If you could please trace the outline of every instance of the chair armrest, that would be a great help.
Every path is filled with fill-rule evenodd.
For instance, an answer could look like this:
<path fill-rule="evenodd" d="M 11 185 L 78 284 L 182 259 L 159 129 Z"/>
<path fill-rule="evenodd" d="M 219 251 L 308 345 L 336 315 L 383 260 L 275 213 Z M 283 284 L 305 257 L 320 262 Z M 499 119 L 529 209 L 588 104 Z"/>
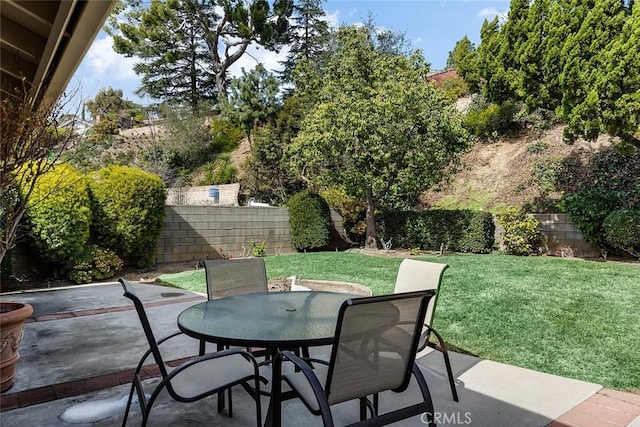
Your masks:
<path fill-rule="evenodd" d="M 290 351 L 284 351 L 277 354 L 274 363 L 273 380 L 272 389 L 275 401 L 279 405 L 281 397 L 282 367 L 283 361 L 287 360 L 293 363 L 302 372 L 312 388 L 314 395 L 322 413 L 330 413 L 329 405 L 324 392 L 323 388 L 313 370 L 304 360 Z M 326 363 L 328 362 L 318 359 L 317 363 Z"/>
<path fill-rule="evenodd" d="M 180 373 L 182 371 L 194 365 L 205 361 L 229 356 L 239 354 L 253 364 L 256 377 L 259 377 L 259 370 L 257 361 L 250 352 L 237 348 L 230 349 L 206 354 L 189 360 L 170 372 L 168 376 L 169 379 Z"/>
<path fill-rule="evenodd" d="M 422 334 L 420 338 L 421 342 L 418 347 L 417 352 L 424 350 L 428 346 L 436 349 L 435 344 L 429 343 L 429 336 L 433 333 L 436 338 L 438 342 L 439 347 L 445 352 L 447 351 L 446 344 L 443 338 L 434 328 L 427 324 L 423 325 L 426 329 Z"/>
<path fill-rule="evenodd" d="M 159 339 L 155 342 L 159 345 L 168 340 L 176 336 L 181 335 L 184 333 L 180 331 L 176 331 Z"/>

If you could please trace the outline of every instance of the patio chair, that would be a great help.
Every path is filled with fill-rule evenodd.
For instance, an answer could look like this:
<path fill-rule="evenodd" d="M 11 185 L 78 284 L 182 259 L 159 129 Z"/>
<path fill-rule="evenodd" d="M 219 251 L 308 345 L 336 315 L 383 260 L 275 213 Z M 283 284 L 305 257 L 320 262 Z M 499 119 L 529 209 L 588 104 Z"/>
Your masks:
<path fill-rule="evenodd" d="M 436 290 L 436 295 L 429 303 L 426 314 L 424 327 L 418 351 L 419 352 L 423 350 L 428 346 L 439 351 L 443 354 L 444 360 L 449 382 L 451 388 L 453 399 L 457 402 L 459 401 L 446 344 L 441 335 L 434 329 L 431 326 L 436 307 L 438 293 L 444 271 L 448 268 L 447 264 L 429 262 L 409 259 L 405 259 L 400 264 L 395 284 L 394 293 L 401 293 L 422 290 Z M 438 343 L 437 345 L 430 340 L 431 333 L 437 339 Z"/>
<path fill-rule="evenodd" d="M 208 299 L 210 300 L 223 297 L 244 294 L 268 292 L 268 284 L 265 264 L 263 258 L 249 258 L 245 259 L 228 260 L 224 259 L 204 260 L 204 262 Z M 206 341 L 200 341 L 200 356 L 205 353 Z"/>
<path fill-rule="evenodd" d="M 219 259 L 203 260 L 205 271 L 208 300 L 236 295 L 254 293 L 268 292 L 268 283 L 265 264 L 263 258 L 245 258 L 241 259 Z M 232 400 L 232 392 L 230 388 L 228 392 L 229 408 L 229 412 L 232 416 L 233 411 Z M 223 410 L 225 406 L 225 401 L 221 394 L 218 400 L 218 408 L 219 412 Z M 201 340 L 199 350 L 199 355 L 204 355 L 206 351 L 206 342 Z M 224 348 L 229 348 L 229 346 L 224 347 L 219 345 L 216 351 L 220 351 Z M 259 351 L 252 354 L 256 355 L 263 355 L 264 352 Z"/>
<path fill-rule="evenodd" d="M 149 349 L 144 353 L 135 370 L 123 420 L 122 427 L 126 424 L 133 397 L 135 390 L 137 394 L 143 418 L 142 426 L 146 425 L 153 405 L 162 390 L 166 390 L 173 399 L 180 402 L 193 402 L 215 394 L 219 394 L 236 385 L 241 385 L 255 398 L 257 426 L 261 426 L 260 387 L 258 364 L 250 353 L 237 349 L 227 350 L 192 358 L 177 367 L 167 367 L 162 357 L 159 346 L 167 340 L 182 334 L 182 332 L 175 332 L 156 341 L 143 304 L 136 294 L 132 285 L 125 278 L 118 279 L 124 290 L 124 296 L 132 300 L 136 310 L 149 345 Z M 141 371 L 147 359 L 151 354 L 162 376 L 160 383 L 155 386 L 148 399 L 143 386 Z M 253 381 L 253 386 L 249 385 L 249 381 Z"/>
<path fill-rule="evenodd" d="M 208 299 L 218 298 L 235 295 L 263 292 L 268 292 L 267 277 L 265 265 L 263 258 L 247 258 L 230 260 L 222 259 L 204 260 Z"/>
<path fill-rule="evenodd" d="M 280 352 L 274 362 L 272 386 L 272 400 L 266 425 L 277 426 L 281 419 L 281 404 L 284 399 L 300 398 L 310 412 L 321 416 L 325 427 L 334 425 L 330 406 L 355 399 L 360 400 L 360 420 L 350 426 L 371 426 L 384 425 L 427 412 L 430 426 L 435 426 L 433 419 L 434 408 L 429 390 L 423 375 L 414 362 L 428 303 L 435 294 L 433 290 L 381 296 L 361 298 L 347 300 L 340 308 L 332 351 L 328 362 L 313 358 L 314 369 L 305 360 L 288 351 Z M 399 393 L 407 390 L 412 374 L 415 378 L 422 394 L 422 401 L 380 415 L 368 396 L 389 390 Z M 289 369 L 283 374 L 283 365 L 290 361 L 296 369 Z M 283 380 L 291 390 L 282 391 Z"/>

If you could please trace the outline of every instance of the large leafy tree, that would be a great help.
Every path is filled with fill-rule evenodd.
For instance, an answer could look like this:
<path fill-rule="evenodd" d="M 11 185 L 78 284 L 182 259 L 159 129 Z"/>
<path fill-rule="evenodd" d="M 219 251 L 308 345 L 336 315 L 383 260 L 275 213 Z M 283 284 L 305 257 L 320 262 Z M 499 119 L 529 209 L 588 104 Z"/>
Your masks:
<path fill-rule="evenodd" d="M 292 12 L 293 0 L 210 0 L 152 0 L 150 4 L 135 0 L 127 0 L 118 11 L 122 13 L 111 20 L 111 31 L 114 36 L 114 47 L 117 51 L 130 56 L 140 56 L 146 64 L 164 63 L 168 70 L 166 76 L 156 80 L 160 93 L 163 86 L 168 92 L 174 85 L 174 79 L 182 79 L 200 71 L 200 75 L 212 74 L 218 96 L 227 97 L 227 72 L 246 52 L 250 44 L 257 43 L 268 49 L 276 49 L 288 40 L 289 18 Z M 175 45 L 166 44 L 173 42 L 173 32 L 177 40 Z M 157 68 L 150 68 L 146 73 L 153 73 Z M 178 62 L 188 64 L 178 68 Z M 153 49 L 155 42 L 159 46 Z M 140 67 L 140 72 L 146 71 Z"/>
<path fill-rule="evenodd" d="M 348 194 L 367 202 L 367 230 L 366 243 L 368 247 L 377 247 L 377 235 L 374 209 L 386 200 L 392 200 L 397 197 L 412 197 L 439 180 L 447 166 L 458 152 L 466 148 L 468 140 L 459 117 L 444 94 L 432 84 L 426 82 L 426 75 L 429 68 L 418 51 L 410 56 L 392 55 L 376 50 L 370 33 L 366 28 L 346 27 L 340 29 L 337 36 L 338 49 L 336 55 L 330 60 L 319 96 L 320 102 L 302 123 L 301 130 L 291 147 L 294 165 L 304 178 L 314 185 L 343 187 Z"/>

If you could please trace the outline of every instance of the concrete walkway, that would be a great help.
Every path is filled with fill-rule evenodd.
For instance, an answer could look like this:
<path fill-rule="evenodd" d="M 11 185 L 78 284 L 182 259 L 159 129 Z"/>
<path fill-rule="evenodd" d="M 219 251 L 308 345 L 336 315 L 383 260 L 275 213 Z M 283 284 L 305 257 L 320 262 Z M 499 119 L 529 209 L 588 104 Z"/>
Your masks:
<path fill-rule="evenodd" d="M 3 301 L 27 302 L 34 307 L 34 315 L 26 326 L 17 375 L 13 387 L 0 396 L 0 422 L 1 426 L 67 426 L 71 424 L 90 426 L 120 425 L 133 370 L 140 356 L 148 347 L 132 304 L 124 298 L 119 284 L 112 283 L 1 296 Z M 455 353 L 451 355 L 461 403 L 452 401 L 440 352 L 428 352 L 418 359 L 433 396 L 438 425 L 507 426 L 621 426 L 640 427 L 640 396 L 603 389 L 599 385 L 555 376 Z M 217 413 L 215 397 L 191 404 L 179 404 L 165 397 L 153 410 L 150 425 L 171 426 L 181 425 L 246 426 L 255 425 L 254 404 L 245 392 L 240 389 L 234 393 L 234 418 Z M 136 285 L 137 292 L 144 302 L 158 338 L 176 329 L 176 317 L 183 309 L 206 298 L 191 292 L 152 285 Z M 300 402 L 290 401 L 284 404 L 283 415 L 284 425 L 321 425 L 320 418 L 311 416 Z M 166 360 L 175 360 L 197 354 L 198 342 L 187 337 L 180 337 L 164 348 Z M 357 421 L 357 404 L 350 402 L 333 407 L 337 426 Z M 413 383 L 404 394 L 386 393 L 381 396 L 382 409 L 406 402 L 420 393 Z M 150 364 L 145 369 L 149 382 L 158 382 L 157 368 Z M 395 425 L 404 426 L 424 425 L 426 420 L 418 416 Z M 135 406 L 129 422 L 133 425 L 140 423 L 139 409 Z M 329 354 L 330 348 L 317 348 L 314 354 Z M 264 417 L 268 402 L 265 397 L 262 401 Z"/>

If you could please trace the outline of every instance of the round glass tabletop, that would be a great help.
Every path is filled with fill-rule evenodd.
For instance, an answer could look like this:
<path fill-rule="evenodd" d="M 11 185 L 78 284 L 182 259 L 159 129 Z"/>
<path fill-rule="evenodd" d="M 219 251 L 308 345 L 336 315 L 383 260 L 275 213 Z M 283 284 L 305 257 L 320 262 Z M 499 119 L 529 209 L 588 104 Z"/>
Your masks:
<path fill-rule="evenodd" d="M 339 308 L 346 299 L 361 297 L 357 295 L 341 293 L 306 291 L 258 293 L 225 297 L 200 303 L 186 309 L 178 316 L 178 326 L 183 333 L 199 339 L 220 344 L 244 346 L 256 346 L 268 348 L 282 348 L 331 344 L 334 337 Z"/>

